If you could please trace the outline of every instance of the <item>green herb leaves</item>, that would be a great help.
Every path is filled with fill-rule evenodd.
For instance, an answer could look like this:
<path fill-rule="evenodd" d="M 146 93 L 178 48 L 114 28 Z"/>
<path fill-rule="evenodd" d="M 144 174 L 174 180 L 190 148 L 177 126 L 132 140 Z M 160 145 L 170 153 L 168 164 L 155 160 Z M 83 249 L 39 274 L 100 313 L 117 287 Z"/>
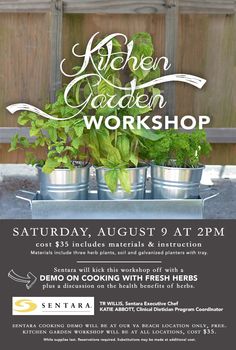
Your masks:
<path fill-rule="evenodd" d="M 46 150 L 46 155 L 45 159 L 37 160 L 33 153 L 27 152 L 26 157 L 26 162 L 31 165 L 38 163 L 42 168 L 43 172 L 49 173 L 58 168 L 74 169 L 73 161 L 82 160 L 86 160 L 87 155 L 83 152 L 86 150 L 86 139 L 84 133 L 84 121 L 71 119 L 64 121 L 47 120 L 31 112 L 22 112 L 18 118 L 18 124 L 24 126 L 28 126 L 30 136 L 34 140 L 30 142 L 26 137 L 20 137 L 17 133 L 12 139 L 9 151 L 13 151 L 17 149 L 33 149 L 41 148 Z M 67 106 L 65 103 L 63 96 L 63 90 L 57 93 L 57 100 L 52 104 L 47 104 L 45 107 L 45 111 L 51 115 L 55 115 L 60 118 L 68 117 L 74 113 L 74 109 Z"/>
<path fill-rule="evenodd" d="M 184 133 L 173 129 L 164 131 L 160 131 L 156 134 L 161 137 L 158 142 L 147 140 L 145 140 L 141 152 L 143 157 L 151 161 L 152 160 L 158 165 L 171 166 L 175 166 L 183 168 L 194 167 L 198 167 L 200 162 L 200 157 L 204 155 L 207 156 L 211 149 L 211 147 L 206 138 L 206 134 L 204 130 L 197 130 L 191 133 Z"/>
<path fill-rule="evenodd" d="M 118 180 L 119 181 L 122 188 L 128 193 L 130 193 L 131 189 L 129 174 L 128 170 L 123 168 L 124 169 L 113 168 L 115 169 L 107 170 L 106 170 L 105 174 L 105 178 L 107 185 L 111 192 L 116 192 L 118 184 Z"/>
<path fill-rule="evenodd" d="M 108 188 L 109 186 L 110 191 L 114 193 L 117 189 L 118 179 L 118 174 L 117 169 L 113 169 L 111 170 L 107 170 L 105 174 L 105 180 L 107 184 Z"/>

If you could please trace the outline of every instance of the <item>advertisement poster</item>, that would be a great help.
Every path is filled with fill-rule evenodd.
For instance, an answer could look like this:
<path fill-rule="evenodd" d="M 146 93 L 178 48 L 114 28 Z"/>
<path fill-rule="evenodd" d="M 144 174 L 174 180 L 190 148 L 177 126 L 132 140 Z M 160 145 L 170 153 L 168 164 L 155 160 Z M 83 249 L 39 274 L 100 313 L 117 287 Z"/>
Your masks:
<path fill-rule="evenodd" d="M 232 0 L 188 0 L 118 1 L 32 0 L 0 1 L 0 239 L 0 279 L 1 283 L 0 320 L 1 349 L 43 349 L 161 349 L 174 350 L 235 349 L 235 294 L 236 156 L 236 2 Z"/>

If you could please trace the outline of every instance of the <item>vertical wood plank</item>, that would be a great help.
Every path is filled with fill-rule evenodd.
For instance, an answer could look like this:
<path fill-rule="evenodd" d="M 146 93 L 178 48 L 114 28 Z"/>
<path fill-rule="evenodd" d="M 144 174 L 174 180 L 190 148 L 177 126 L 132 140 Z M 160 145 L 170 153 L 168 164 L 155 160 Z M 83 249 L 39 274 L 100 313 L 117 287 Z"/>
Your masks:
<path fill-rule="evenodd" d="M 88 40 L 94 33 L 99 32 L 101 36 L 117 32 L 125 33 L 129 37 L 135 33 L 145 31 L 151 34 L 154 42 L 155 51 L 155 55 L 160 57 L 164 55 L 164 46 L 165 16 L 158 14 L 133 14 L 131 15 L 127 14 L 123 15 L 119 14 L 115 15 L 87 14 L 80 15 L 74 14 L 65 14 L 63 18 L 64 23 L 63 26 L 63 58 L 67 58 L 64 66 L 67 73 L 71 73 L 71 68 L 76 65 L 78 65 L 78 58 L 73 57 L 71 50 L 76 43 L 80 44 L 77 50 L 78 53 L 83 53 Z M 64 77 L 63 80 L 67 81 Z"/>
<path fill-rule="evenodd" d="M 235 97 L 236 83 L 236 16 L 216 15 L 181 15 L 180 17 L 177 71 L 181 73 L 188 73 L 200 76 L 207 80 L 205 86 L 200 90 L 185 84 L 177 83 L 177 102 L 176 107 L 177 115 L 181 115 L 190 114 L 195 116 L 202 115 L 210 115 L 212 122 L 210 127 L 221 128 L 236 127 L 236 101 Z"/>
<path fill-rule="evenodd" d="M 205 158 L 202 159 L 203 164 L 216 165 L 236 165 L 236 156 L 235 158 L 236 150 L 236 144 L 212 144 L 212 151 L 209 157 Z"/>
<path fill-rule="evenodd" d="M 54 103 L 56 96 L 56 92 L 61 86 L 61 75 L 60 68 L 62 44 L 62 25 L 63 21 L 62 19 L 63 13 L 63 9 L 62 0 L 51 0 L 51 60 L 50 83 L 50 101 Z"/>
<path fill-rule="evenodd" d="M 177 52 L 178 30 L 179 8 L 179 0 L 166 0 L 166 5 L 167 11 L 166 9 L 165 28 L 165 56 L 168 58 L 171 65 L 170 69 L 166 73 L 167 75 L 176 73 L 176 60 Z M 173 117 L 175 115 L 176 91 L 175 83 L 171 82 L 169 83 L 165 83 L 164 88 L 164 93 L 167 104 L 165 108 L 166 115 Z"/>
<path fill-rule="evenodd" d="M 12 115 L 6 110 L 6 106 L 15 103 L 25 102 L 36 106 L 40 108 L 49 101 L 49 75 L 50 77 L 49 44 L 50 41 L 49 36 L 50 31 L 49 24 L 49 14 L 31 14 L 23 13 L 19 14 L 15 13 L 0 14 L 0 110 L 0 127 L 8 127 L 17 125 L 17 114 Z"/>

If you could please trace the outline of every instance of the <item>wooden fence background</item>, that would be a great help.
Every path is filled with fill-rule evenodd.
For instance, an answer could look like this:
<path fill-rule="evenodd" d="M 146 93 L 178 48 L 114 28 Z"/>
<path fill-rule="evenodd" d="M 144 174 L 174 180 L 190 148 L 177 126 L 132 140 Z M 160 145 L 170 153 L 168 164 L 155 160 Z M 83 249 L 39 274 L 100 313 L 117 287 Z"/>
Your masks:
<path fill-rule="evenodd" d="M 72 57 L 71 48 L 75 43 L 80 42 L 82 50 L 90 36 L 96 32 L 107 34 L 117 31 L 130 35 L 143 30 L 149 32 L 153 37 L 157 56 L 165 55 L 171 60 L 173 72 L 195 74 L 207 79 L 207 83 L 201 91 L 193 87 L 179 83 L 169 85 L 165 88 L 168 101 L 168 113 L 180 115 L 190 114 L 195 116 L 203 114 L 212 116 L 211 128 L 207 130 L 209 138 L 213 145 L 213 151 L 208 163 L 213 164 L 236 164 L 236 26 L 236 1 L 228 0 L 223 1 L 215 0 L 178 0 L 98 1 L 52 0 L 30 1 L 26 0 L 10 1 L 0 1 L 0 159 L 0 163 L 13 163 L 24 162 L 23 151 L 8 154 L 9 140 L 16 130 L 17 115 L 12 115 L 5 110 L 6 106 L 13 103 L 26 102 L 41 108 L 48 100 L 53 100 L 56 90 L 61 84 L 59 65 L 62 58 L 68 58 L 68 71 L 76 63 Z M 22 130 L 23 135 L 28 130 Z"/>

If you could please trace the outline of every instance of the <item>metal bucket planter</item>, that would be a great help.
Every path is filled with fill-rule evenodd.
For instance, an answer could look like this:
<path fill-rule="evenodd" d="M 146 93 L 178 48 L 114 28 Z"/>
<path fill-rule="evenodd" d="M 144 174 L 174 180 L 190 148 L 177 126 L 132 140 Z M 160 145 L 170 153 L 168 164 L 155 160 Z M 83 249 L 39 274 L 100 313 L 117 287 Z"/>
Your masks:
<path fill-rule="evenodd" d="M 152 198 L 157 199 L 194 199 L 199 198 L 199 193 L 200 183 L 204 166 L 202 165 L 197 168 L 183 168 L 163 166 L 152 164 L 151 165 L 152 194 Z"/>
<path fill-rule="evenodd" d="M 97 181 L 98 199 L 101 200 L 137 200 L 145 198 L 146 180 L 147 174 L 147 165 L 134 168 L 127 168 L 128 173 L 131 186 L 131 191 L 128 193 L 122 188 L 119 181 L 116 192 L 112 193 L 108 187 L 105 180 L 105 174 L 109 169 L 102 167 L 96 168 L 96 177 Z"/>
<path fill-rule="evenodd" d="M 40 186 L 40 190 L 41 196 L 43 200 L 84 200 L 88 199 L 89 177 L 89 173 L 90 165 L 83 167 L 76 167 L 72 170 L 66 169 L 55 169 L 52 173 L 48 174 L 43 173 L 41 168 L 37 167 L 39 174 Z"/>

